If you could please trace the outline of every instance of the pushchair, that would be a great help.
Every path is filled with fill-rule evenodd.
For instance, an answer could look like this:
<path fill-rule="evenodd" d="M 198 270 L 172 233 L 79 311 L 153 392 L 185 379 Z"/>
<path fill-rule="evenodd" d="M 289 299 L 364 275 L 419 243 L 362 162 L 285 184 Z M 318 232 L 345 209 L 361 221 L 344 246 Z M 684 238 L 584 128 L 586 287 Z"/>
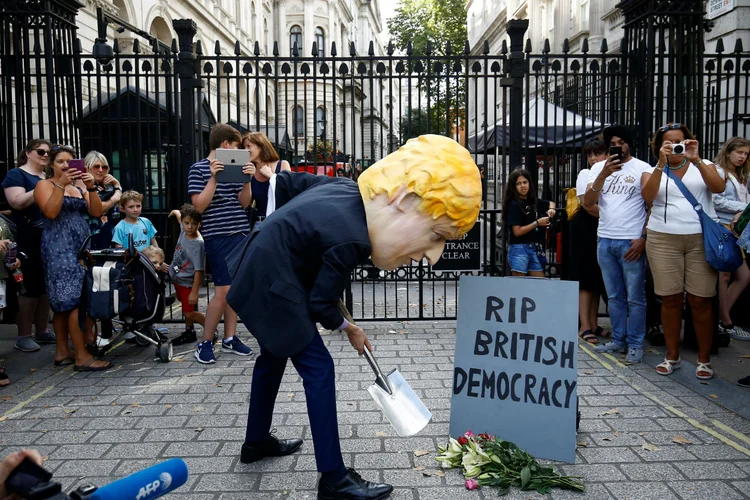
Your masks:
<path fill-rule="evenodd" d="M 162 320 L 165 312 L 165 293 L 164 284 L 149 259 L 136 250 L 131 233 L 127 248 L 121 249 L 87 250 L 88 241 L 84 243 L 79 254 L 79 258 L 87 268 L 82 291 L 79 319 L 80 327 L 84 330 L 86 317 L 96 320 L 110 320 L 121 327 L 119 331 L 106 346 L 99 347 L 95 345 L 88 346 L 93 355 L 100 357 L 106 354 L 125 334 L 134 333 L 136 343 L 142 346 L 153 345 L 156 349 L 156 357 L 163 362 L 169 362 L 173 356 L 173 347 L 171 341 L 164 335 L 159 333 L 153 325 Z"/>

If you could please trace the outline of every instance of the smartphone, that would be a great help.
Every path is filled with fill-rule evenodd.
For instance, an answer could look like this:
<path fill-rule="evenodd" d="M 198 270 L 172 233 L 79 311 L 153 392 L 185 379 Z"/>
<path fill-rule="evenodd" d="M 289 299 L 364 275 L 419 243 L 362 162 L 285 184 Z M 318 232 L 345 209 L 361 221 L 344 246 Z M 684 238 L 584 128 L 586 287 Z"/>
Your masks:
<path fill-rule="evenodd" d="M 23 498 L 31 497 L 30 493 L 42 485 L 49 482 L 52 477 L 52 474 L 29 458 L 26 458 L 10 473 L 5 481 L 5 487 L 10 491 L 17 494 Z"/>
<path fill-rule="evenodd" d="M 622 147 L 619 146 L 609 147 L 609 154 L 610 156 L 615 155 L 617 155 L 619 161 L 620 161 L 621 164 L 623 160 L 623 154 Z"/>
<path fill-rule="evenodd" d="M 68 170 L 73 169 L 78 170 L 81 174 L 85 174 L 86 173 L 86 169 L 85 164 L 83 159 L 71 159 L 68 163 Z"/>
<path fill-rule="evenodd" d="M 242 173 L 242 169 L 245 164 L 250 162 L 250 151 L 242 149 L 216 149 L 216 159 L 224 164 L 224 170 L 220 172 L 216 175 L 216 182 L 250 183 L 251 176 Z"/>

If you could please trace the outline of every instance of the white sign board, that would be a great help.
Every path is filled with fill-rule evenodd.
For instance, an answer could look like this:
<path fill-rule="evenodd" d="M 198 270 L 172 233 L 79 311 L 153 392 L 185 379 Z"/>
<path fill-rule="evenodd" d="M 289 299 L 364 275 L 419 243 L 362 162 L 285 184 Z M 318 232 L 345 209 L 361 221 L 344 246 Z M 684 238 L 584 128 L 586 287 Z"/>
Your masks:
<path fill-rule="evenodd" d="M 707 5 L 707 11 L 706 18 L 710 20 L 727 13 L 733 10 L 735 6 L 735 0 L 708 0 Z"/>
<path fill-rule="evenodd" d="M 457 438 L 469 431 L 494 435 L 512 442 L 537 457 L 574 463 L 576 448 L 578 283 L 539 279 L 462 276 L 460 280 L 457 327 L 450 423 L 450 435 Z"/>

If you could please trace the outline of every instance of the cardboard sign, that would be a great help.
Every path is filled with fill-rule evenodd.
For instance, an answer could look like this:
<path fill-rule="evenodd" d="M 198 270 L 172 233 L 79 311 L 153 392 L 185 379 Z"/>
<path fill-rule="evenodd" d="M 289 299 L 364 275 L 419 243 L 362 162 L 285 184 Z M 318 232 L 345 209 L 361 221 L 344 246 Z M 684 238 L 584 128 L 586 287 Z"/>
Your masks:
<path fill-rule="evenodd" d="M 469 431 L 494 435 L 513 442 L 536 457 L 574 463 L 576 447 L 578 283 L 540 279 L 462 276 L 460 280 L 453 388 L 451 405 L 450 436 L 457 437 Z"/>
<path fill-rule="evenodd" d="M 436 271 L 464 271 L 479 270 L 481 267 L 481 253 L 480 249 L 481 231 L 482 222 L 478 221 L 461 239 L 447 241 L 443 252 L 439 261 L 431 268 Z"/>

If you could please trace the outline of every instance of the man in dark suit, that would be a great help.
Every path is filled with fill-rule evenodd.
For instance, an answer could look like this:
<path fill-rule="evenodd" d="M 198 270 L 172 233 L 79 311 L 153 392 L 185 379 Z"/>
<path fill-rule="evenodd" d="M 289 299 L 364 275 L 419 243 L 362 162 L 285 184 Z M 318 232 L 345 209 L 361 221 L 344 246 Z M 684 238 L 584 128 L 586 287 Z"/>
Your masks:
<path fill-rule="evenodd" d="M 478 170 L 467 151 L 452 140 L 441 136 L 423 136 L 413 140 L 363 173 L 358 184 L 345 179 L 328 182 L 312 182 L 297 196 L 306 179 L 294 188 L 283 187 L 275 195 L 283 205 L 267 218 L 240 246 L 228 302 L 239 314 L 262 348 L 254 369 L 246 437 L 241 456 L 242 463 L 250 463 L 268 456 L 288 455 L 301 447 L 302 440 L 279 440 L 270 434 L 273 407 L 288 358 L 303 379 L 318 471 L 322 473 L 318 488 L 318 499 L 383 499 L 392 491 L 391 485 L 370 483 L 344 465 L 340 448 L 336 412 L 334 364 L 316 327 L 318 321 L 325 329 L 345 331 L 353 347 L 361 354 L 365 348 L 373 350 L 364 331 L 341 316 L 338 304 L 352 271 L 371 257 L 376 266 L 389 271 L 412 260 L 427 258 L 432 264 L 440 258 L 446 240 L 459 237 L 471 228 L 476 220 L 481 200 L 481 183 Z"/>

